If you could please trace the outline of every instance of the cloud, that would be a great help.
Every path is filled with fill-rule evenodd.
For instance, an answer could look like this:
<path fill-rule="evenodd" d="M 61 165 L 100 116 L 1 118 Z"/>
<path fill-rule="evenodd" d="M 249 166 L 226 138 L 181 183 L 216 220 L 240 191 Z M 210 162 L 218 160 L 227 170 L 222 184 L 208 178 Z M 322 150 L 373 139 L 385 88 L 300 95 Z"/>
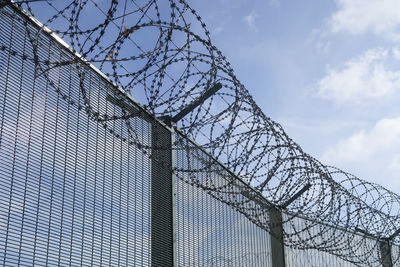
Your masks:
<path fill-rule="evenodd" d="M 396 0 L 336 0 L 338 7 L 339 5 L 339 9 L 330 19 L 331 32 L 347 32 L 353 34 L 360 34 L 371 31 L 378 35 L 381 35 L 386 37 L 398 39 L 399 36 L 396 32 L 400 24 L 400 1 Z"/>
<path fill-rule="evenodd" d="M 318 86 L 319 86 L 318 95 L 323 98 L 332 100 L 343 103 L 348 102 L 356 103 L 370 99 L 382 98 L 391 94 L 400 87 L 400 71 L 393 71 L 389 69 L 393 60 L 398 60 L 400 53 L 397 49 L 372 49 L 367 51 L 359 57 L 351 59 L 344 64 L 344 66 L 337 68 L 328 68 L 326 76 L 319 81 Z"/>
<path fill-rule="evenodd" d="M 280 7 L 280 1 L 278 0 L 269 0 L 268 3 L 272 6 L 277 8 Z"/>
<path fill-rule="evenodd" d="M 391 169 L 399 169 L 400 167 L 400 154 L 395 154 L 395 155 L 390 162 L 389 167 Z"/>
<path fill-rule="evenodd" d="M 255 21 L 258 16 L 255 11 L 252 11 L 249 15 L 245 16 L 242 20 L 247 24 L 249 29 L 252 31 L 257 32 L 258 30 L 257 25 L 256 27 Z"/>
<path fill-rule="evenodd" d="M 382 154 L 389 158 L 389 167 L 397 166 L 400 161 L 398 157 L 391 158 L 391 155 L 400 149 L 400 117 L 393 118 L 388 118 L 378 121 L 370 131 L 363 130 L 345 139 L 340 140 L 337 144 L 329 148 L 322 156 L 322 161 L 331 164 L 332 164 L 366 162 L 373 158 L 380 158 L 377 156 Z"/>
<path fill-rule="evenodd" d="M 224 30 L 224 26 L 222 24 L 218 26 L 213 29 L 213 33 L 215 34 L 219 34 L 220 33 Z"/>

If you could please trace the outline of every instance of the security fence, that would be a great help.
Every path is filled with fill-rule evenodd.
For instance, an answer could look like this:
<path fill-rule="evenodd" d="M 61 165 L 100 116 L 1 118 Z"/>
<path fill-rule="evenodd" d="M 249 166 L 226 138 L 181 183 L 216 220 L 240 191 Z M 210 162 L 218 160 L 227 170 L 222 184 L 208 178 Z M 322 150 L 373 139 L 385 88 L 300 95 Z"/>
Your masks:
<path fill-rule="evenodd" d="M 103 74 L 71 49 L 58 37 L 15 4 L 4 0 L 0 10 L 0 204 L 0 263 L 4 266 L 328 266 L 394 266 L 398 263 L 399 247 L 391 240 L 373 236 L 362 229 L 349 230 L 338 223 L 327 224 L 318 218 L 290 211 L 285 206 L 273 203 L 254 188 L 255 184 L 239 176 L 240 171 L 236 164 L 235 171 L 217 160 L 205 147 L 199 145 L 173 124 L 168 117 L 156 118 L 155 114 L 141 106 Z M 288 206 L 307 190 L 307 186 L 286 198 L 285 202 Z"/>

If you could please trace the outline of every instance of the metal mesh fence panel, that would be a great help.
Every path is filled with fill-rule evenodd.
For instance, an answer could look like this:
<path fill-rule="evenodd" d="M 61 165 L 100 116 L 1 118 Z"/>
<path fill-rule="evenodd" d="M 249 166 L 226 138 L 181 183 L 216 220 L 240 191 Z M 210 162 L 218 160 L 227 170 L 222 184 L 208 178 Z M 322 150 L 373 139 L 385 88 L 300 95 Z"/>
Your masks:
<path fill-rule="evenodd" d="M 121 109 L 105 100 L 107 95 L 115 91 L 113 86 L 99 74 L 83 63 L 75 61 L 74 56 L 44 33 L 37 34 L 39 60 L 43 62 L 54 59 L 77 62 L 53 68 L 45 74 L 28 58 L 15 56 L 15 50 L 23 56 L 33 49 L 27 35 L 37 32 L 37 28 L 7 5 L 0 12 L 0 44 L 11 49 L 0 51 L 0 117 L 0 261 L 1 266 L 144 266 L 150 264 L 150 245 L 151 197 L 150 190 L 151 162 L 144 150 L 128 144 L 110 132 L 124 133 L 126 129 L 123 121 L 114 121 L 110 129 L 89 118 L 84 107 L 84 101 L 90 101 L 91 106 L 110 116 L 120 115 Z M 139 136 L 142 144 L 150 145 L 151 125 L 140 118 L 130 118 L 130 124 Z M 85 77 L 84 81 L 77 77 L 83 73 Z"/>
<path fill-rule="evenodd" d="M 347 231 L 341 231 L 331 226 L 330 227 L 308 219 L 290 214 L 283 213 L 283 217 L 295 217 L 284 224 L 284 229 L 289 235 L 293 235 L 291 238 L 298 240 L 298 247 L 285 247 L 285 259 L 288 266 L 381 266 L 380 262 L 368 261 L 368 259 L 373 259 L 380 258 L 379 253 L 379 244 L 377 240 L 372 238 L 366 238 L 361 234 L 348 233 Z M 338 244 L 335 250 L 324 248 L 322 242 L 324 238 L 330 238 Z M 345 259 L 341 258 L 342 254 L 341 246 L 348 246 L 347 242 L 350 242 L 350 247 L 354 248 L 350 254 L 345 256 Z M 301 247 L 301 243 L 305 240 L 311 240 L 314 244 L 315 249 L 305 249 Z M 321 227 L 325 227 L 324 236 L 319 238 L 316 234 L 321 232 Z M 367 250 L 374 256 L 360 254 Z M 360 257 L 365 261 L 359 262 Z M 348 259 L 353 259 L 353 262 L 348 261 Z"/>
<path fill-rule="evenodd" d="M 177 157 L 176 192 L 177 214 L 178 266 L 272 266 L 271 259 L 270 237 L 269 233 L 255 224 L 239 210 L 239 202 L 241 208 L 253 209 L 255 204 L 240 193 L 248 187 L 216 161 L 192 142 L 177 134 L 176 157 Z M 237 203 L 237 206 L 227 203 Z M 264 216 L 265 221 L 269 218 Z"/>

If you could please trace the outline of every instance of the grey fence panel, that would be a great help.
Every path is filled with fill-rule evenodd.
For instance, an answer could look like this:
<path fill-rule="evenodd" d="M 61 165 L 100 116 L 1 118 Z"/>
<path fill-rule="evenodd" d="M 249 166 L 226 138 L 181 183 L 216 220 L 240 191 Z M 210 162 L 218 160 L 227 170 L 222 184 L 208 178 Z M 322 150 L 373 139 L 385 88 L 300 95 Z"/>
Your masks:
<path fill-rule="evenodd" d="M 272 266 L 271 257 L 270 236 L 268 232 L 254 224 L 249 218 L 239 211 L 236 206 L 227 203 L 245 203 L 250 210 L 255 205 L 240 192 L 249 187 L 241 181 L 196 145 L 184 137 L 177 134 L 176 154 L 177 158 L 176 186 L 177 200 L 178 266 Z"/>
<path fill-rule="evenodd" d="M 310 266 L 319 267 L 331 267 L 336 266 L 341 267 L 345 267 L 358 266 L 354 264 L 343 260 L 331 254 L 324 252 L 319 251 L 315 249 L 302 250 L 290 248 L 286 248 L 286 262 L 287 266 L 296 267 Z"/>
<path fill-rule="evenodd" d="M 356 234 L 338 230 L 340 229 L 320 224 L 314 220 L 310 220 L 303 217 L 297 217 L 293 215 L 284 213 L 282 217 L 287 218 L 292 217 L 292 219 L 284 224 L 284 230 L 290 238 L 298 240 L 298 247 L 285 247 L 285 255 L 288 266 L 382 266 L 381 262 L 370 261 L 370 259 L 380 259 L 379 243 L 377 239 L 365 237 L 362 233 Z M 337 246 L 335 250 L 324 248 L 322 239 L 332 238 L 332 242 L 336 242 Z M 344 256 L 345 260 L 339 256 L 343 256 L 342 246 L 349 246 L 353 248 L 350 254 Z M 301 244 L 313 242 L 315 249 L 303 249 Z M 321 238 L 315 233 L 320 233 L 323 226 L 325 229 L 324 233 L 325 237 Z M 369 251 L 369 254 L 362 254 L 366 251 Z M 348 259 L 353 259 L 352 263 Z"/>
<path fill-rule="evenodd" d="M 149 266 L 151 256 L 150 250 L 151 242 L 150 228 L 151 214 L 151 161 L 144 151 L 116 137 L 116 133 L 127 132 L 124 120 L 115 120 L 110 128 L 104 128 L 101 123 L 88 116 L 84 101 L 89 101 L 92 108 L 110 116 L 121 116 L 121 109 L 106 100 L 107 95 L 114 91 L 114 87 L 98 73 L 81 62 L 54 67 L 45 73 L 28 58 L 33 48 L 28 35 L 38 33 L 38 29 L 19 13 L 7 6 L 0 10 L 0 45 L 8 47 L 0 52 L 0 124 L 0 266 Z M 38 53 L 42 62 L 48 60 L 75 61 L 75 57 L 50 37 L 42 32 L 38 34 Z M 151 146 L 151 125 L 141 118 L 130 118 L 131 127 L 139 134 L 141 144 Z M 80 76 L 84 73 L 85 77 L 83 82 Z"/>

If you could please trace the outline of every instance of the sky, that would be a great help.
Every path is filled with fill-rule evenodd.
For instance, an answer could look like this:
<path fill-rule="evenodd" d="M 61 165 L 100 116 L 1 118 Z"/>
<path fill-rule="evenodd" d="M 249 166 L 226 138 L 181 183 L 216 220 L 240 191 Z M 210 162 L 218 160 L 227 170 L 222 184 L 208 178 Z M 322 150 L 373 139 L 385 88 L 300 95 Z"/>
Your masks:
<path fill-rule="evenodd" d="M 207 25 L 214 43 L 230 61 L 237 77 L 245 85 L 265 114 L 282 125 L 290 137 L 300 145 L 305 152 L 315 157 L 327 165 L 336 166 L 365 180 L 382 185 L 400 195 L 400 81 L 400 0 L 305 0 L 301 1 L 281 0 L 192 0 L 187 2 L 201 15 Z"/>

